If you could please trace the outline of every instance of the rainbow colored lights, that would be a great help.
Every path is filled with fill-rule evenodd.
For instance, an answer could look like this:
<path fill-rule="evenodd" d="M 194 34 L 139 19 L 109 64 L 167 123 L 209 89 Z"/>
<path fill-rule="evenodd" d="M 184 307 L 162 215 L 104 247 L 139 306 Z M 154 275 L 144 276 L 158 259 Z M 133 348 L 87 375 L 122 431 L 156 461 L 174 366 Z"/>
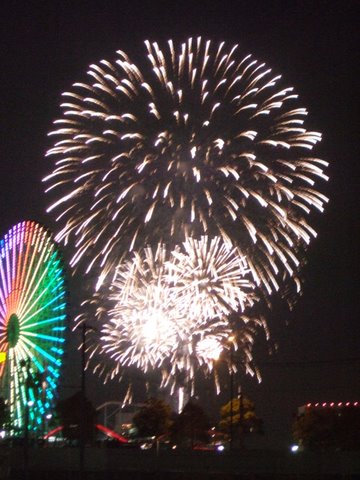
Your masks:
<path fill-rule="evenodd" d="M 52 409 L 59 377 L 64 349 L 66 322 L 66 293 L 63 268 L 59 252 L 49 233 L 40 225 L 31 221 L 24 221 L 12 227 L 0 242 L 0 395 L 7 400 L 10 412 L 10 431 L 12 435 L 23 436 L 26 426 L 31 430 L 42 431 L 44 427 L 47 413 Z"/>

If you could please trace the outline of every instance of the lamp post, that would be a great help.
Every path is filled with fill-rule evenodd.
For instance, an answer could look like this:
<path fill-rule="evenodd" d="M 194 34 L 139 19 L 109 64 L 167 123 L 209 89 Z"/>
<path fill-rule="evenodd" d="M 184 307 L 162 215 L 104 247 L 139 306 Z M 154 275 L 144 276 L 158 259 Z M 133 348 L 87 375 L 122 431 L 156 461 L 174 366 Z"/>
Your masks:
<path fill-rule="evenodd" d="M 97 332 L 97 328 L 90 326 L 84 321 L 81 325 L 81 392 L 82 392 L 85 399 L 86 394 L 86 332 L 88 331 L 93 332 Z"/>
<path fill-rule="evenodd" d="M 29 392 L 31 380 L 30 365 L 30 358 L 20 360 L 20 367 L 25 369 L 25 376 L 23 372 L 23 374 L 25 389 L 25 396 L 24 427 L 24 471 L 25 479 L 29 478 L 28 477 L 28 472 L 29 454 L 28 450 L 29 444 L 29 409 L 30 405 L 32 406 L 33 402 L 30 402 L 29 397 Z"/>
<path fill-rule="evenodd" d="M 85 322 L 84 322 L 81 327 L 81 337 L 82 341 L 81 352 L 81 391 L 85 399 L 86 391 L 86 371 L 85 373 L 86 365 L 86 349 L 85 345 L 86 335 L 86 331 L 89 327 L 87 326 Z"/>
<path fill-rule="evenodd" d="M 49 429 L 49 422 L 50 422 L 52 418 L 52 414 L 50 413 L 49 413 L 45 415 L 44 424 L 44 431 L 43 438 L 45 438 L 45 435 L 48 433 Z"/>
<path fill-rule="evenodd" d="M 233 419 L 234 415 L 233 408 L 234 384 L 233 360 L 234 351 L 234 344 L 233 346 L 234 337 L 229 337 L 230 347 L 230 371 L 229 369 L 230 377 L 230 442 L 229 447 L 231 452 L 232 451 L 233 445 Z"/>
<path fill-rule="evenodd" d="M 85 344 L 86 336 L 86 331 L 88 327 L 84 321 L 81 327 L 81 338 L 82 342 L 81 349 L 81 390 L 83 399 L 85 402 L 86 390 L 86 348 Z M 80 480 L 84 479 L 84 472 L 85 450 L 85 427 L 83 419 L 80 425 L 79 460 L 79 468 Z"/>
<path fill-rule="evenodd" d="M 83 399 L 85 405 L 86 397 L 86 343 L 86 331 L 96 331 L 96 329 L 87 325 L 84 321 L 81 326 L 81 338 L 82 342 L 81 349 L 81 390 Z M 79 460 L 79 471 L 81 480 L 85 477 L 84 473 L 85 457 L 85 423 L 83 418 L 80 425 Z"/>

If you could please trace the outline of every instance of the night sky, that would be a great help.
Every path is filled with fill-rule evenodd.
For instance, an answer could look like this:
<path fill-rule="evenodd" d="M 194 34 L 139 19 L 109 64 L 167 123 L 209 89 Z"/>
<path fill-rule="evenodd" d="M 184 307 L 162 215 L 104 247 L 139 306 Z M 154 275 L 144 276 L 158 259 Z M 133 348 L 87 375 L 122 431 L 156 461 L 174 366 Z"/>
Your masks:
<path fill-rule="evenodd" d="M 130 53 L 141 51 L 143 40 L 184 40 L 190 35 L 235 43 L 282 74 L 287 84 L 294 85 L 310 115 L 310 127 L 323 132 L 323 140 L 316 154 L 330 162 L 330 180 L 324 189 L 331 201 L 324 215 L 315 217 L 312 223 L 320 233 L 309 250 L 303 294 L 292 313 L 277 303 L 268 317 L 274 341 L 279 346 L 276 354 L 268 355 L 263 339 L 259 339 L 256 359 L 264 378 L 260 385 L 253 379 L 243 379 L 243 388 L 255 402 L 259 416 L 263 417 L 266 434 L 276 445 L 288 442 L 290 423 L 298 405 L 315 401 L 354 401 L 360 399 L 359 278 L 359 204 L 358 199 L 359 165 L 358 151 L 359 109 L 356 70 L 359 52 L 358 21 L 360 12 L 358 1 L 207 1 L 121 1 L 113 2 L 12 1 L 1 9 L 0 78 L 1 97 L 0 188 L 0 234 L 4 235 L 11 226 L 24 219 L 35 219 L 53 228 L 52 219 L 45 214 L 46 203 L 41 180 L 52 168 L 43 155 L 50 144 L 47 135 L 53 119 L 57 116 L 61 93 L 82 77 L 89 64 L 112 56 L 117 48 Z M 75 374 L 80 359 L 73 354 L 68 356 L 64 372 L 62 395 L 71 394 L 70 386 L 78 381 Z M 100 391 L 98 383 L 88 375 L 89 394 L 95 404 L 116 398 L 115 386 Z M 76 306 L 76 292 L 73 296 L 73 310 Z"/>

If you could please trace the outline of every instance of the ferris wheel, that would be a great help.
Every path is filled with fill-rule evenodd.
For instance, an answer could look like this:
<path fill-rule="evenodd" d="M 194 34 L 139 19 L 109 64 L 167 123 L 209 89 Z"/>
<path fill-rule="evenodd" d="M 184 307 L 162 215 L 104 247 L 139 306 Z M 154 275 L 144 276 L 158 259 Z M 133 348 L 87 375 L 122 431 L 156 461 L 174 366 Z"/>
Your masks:
<path fill-rule="evenodd" d="M 60 254 L 48 231 L 36 222 L 24 221 L 12 227 L 0 242 L 0 397 L 4 398 L 9 410 L 9 431 L 11 435 L 23 436 L 24 430 L 42 431 L 53 407 L 63 358 L 66 329 L 67 294 L 65 286 L 64 273 Z"/>

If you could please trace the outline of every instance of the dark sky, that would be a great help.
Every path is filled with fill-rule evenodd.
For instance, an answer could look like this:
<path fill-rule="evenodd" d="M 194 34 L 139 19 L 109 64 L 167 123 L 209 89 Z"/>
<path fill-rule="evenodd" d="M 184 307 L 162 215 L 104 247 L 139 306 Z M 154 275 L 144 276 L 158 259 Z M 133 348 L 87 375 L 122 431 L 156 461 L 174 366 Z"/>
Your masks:
<path fill-rule="evenodd" d="M 330 162 L 330 181 L 325 189 L 331 200 L 325 215 L 314 220 L 320 235 L 310 249 L 305 275 L 306 280 L 303 295 L 292 313 L 280 306 L 275 308 L 268 319 L 279 347 L 278 353 L 269 357 L 260 343 L 258 357 L 264 381 L 259 385 L 253 380 L 245 380 L 245 389 L 252 396 L 265 423 L 265 428 L 275 441 L 285 441 L 292 414 L 298 405 L 311 401 L 360 400 L 360 345 L 358 276 L 359 268 L 359 204 L 358 199 L 359 165 L 358 151 L 359 109 L 357 83 L 359 1 L 354 1 L 216 1 L 120 1 L 115 2 L 101 1 L 95 2 L 19 1 L 7 2 L 1 11 L 0 60 L 1 113 L 0 172 L 0 232 L 2 236 L 15 223 L 24 219 L 34 219 L 52 226 L 51 219 L 45 215 L 46 201 L 43 194 L 41 180 L 50 168 L 44 156 L 48 141 L 46 136 L 57 113 L 60 94 L 81 77 L 90 63 L 109 57 L 119 48 L 131 52 L 139 50 L 144 39 L 185 39 L 190 35 L 201 35 L 220 41 L 235 42 L 283 74 L 288 84 L 293 84 L 310 112 L 312 126 L 323 132 L 323 142 L 317 154 Z M 103 399 L 97 388 L 89 384 L 89 392 L 96 403 Z M 109 388 L 104 395 L 114 395 Z"/>

